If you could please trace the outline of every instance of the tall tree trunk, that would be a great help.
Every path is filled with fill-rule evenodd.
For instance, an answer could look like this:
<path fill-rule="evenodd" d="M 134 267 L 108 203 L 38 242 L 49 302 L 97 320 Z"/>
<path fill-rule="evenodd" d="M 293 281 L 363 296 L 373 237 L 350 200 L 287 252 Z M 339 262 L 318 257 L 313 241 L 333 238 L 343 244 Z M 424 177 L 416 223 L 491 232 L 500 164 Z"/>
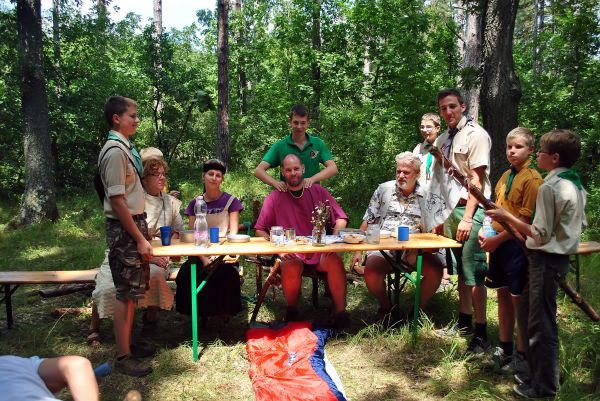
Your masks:
<path fill-rule="evenodd" d="M 60 100 L 62 95 L 61 78 L 61 64 L 60 41 L 60 10 L 61 0 L 53 0 L 52 18 L 53 20 L 53 42 L 54 58 L 55 80 L 55 88 L 57 97 L 60 103 Z"/>
<path fill-rule="evenodd" d="M 514 70 L 513 53 L 513 36 L 518 4 L 518 0 L 485 0 L 483 10 L 483 72 L 481 90 L 481 107 L 484 127 L 490 135 L 492 140 L 491 165 L 491 181 L 494 186 L 507 163 L 504 156 L 505 140 L 507 133 L 518 125 L 518 107 L 521 96 L 521 89 L 519 80 Z"/>
<path fill-rule="evenodd" d="M 17 17 L 19 60 L 21 74 L 22 108 L 24 123 L 23 139 L 26 176 L 26 185 L 24 195 L 18 214 L 11 223 L 14 227 L 38 223 L 45 219 L 55 220 L 59 217 L 55 197 L 54 176 L 52 166 L 51 145 L 48 127 L 48 102 L 44 78 L 42 46 L 41 7 L 40 0 L 17 0 Z"/>
<path fill-rule="evenodd" d="M 533 52 L 533 68 L 535 76 L 542 74 L 543 70 L 542 41 L 541 43 L 540 39 L 540 35 L 543 31 L 544 27 L 545 9 L 545 0 L 534 0 L 534 15 L 533 38 L 534 47 Z"/>
<path fill-rule="evenodd" d="M 217 111 L 218 115 L 217 124 L 217 147 L 216 152 L 219 159 L 228 165 L 229 159 L 229 88 L 228 63 L 228 0 L 218 0 L 217 8 L 218 16 L 218 36 L 217 41 L 218 63 L 218 104 Z"/>
<path fill-rule="evenodd" d="M 466 17 L 465 38 L 465 44 L 463 59 L 463 79 L 461 79 L 461 85 L 464 90 L 465 99 L 467 103 L 467 114 L 477 121 L 479 114 L 480 78 L 481 64 L 482 34 L 481 16 L 477 10 L 469 9 Z"/>
<path fill-rule="evenodd" d="M 321 86 L 320 78 L 321 76 L 320 62 L 321 46 L 321 0 L 314 0 L 312 5 L 312 29 L 311 33 L 313 54 L 313 59 L 311 67 L 312 73 L 313 98 L 311 108 L 312 108 L 311 117 L 313 126 L 318 132 L 320 129 L 320 114 Z"/>
<path fill-rule="evenodd" d="M 239 29 L 234 32 L 234 41 L 237 45 L 239 55 L 237 65 L 237 78 L 238 80 L 237 91 L 240 113 L 243 115 L 247 114 L 248 108 L 247 102 L 248 82 L 246 71 L 245 72 L 246 64 L 245 50 L 247 47 L 247 27 L 245 17 L 242 12 L 243 2 L 242 0 L 231 0 L 232 8 L 233 12 L 237 14 L 240 19 Z"/>
<path fill-rule="evenodd" d="M 153 114 L 158 148 L 165 149 L 162 138 L 162 103 L 161 80 L 162 65 L 161 46 L 161 40 L 163 32 L 162 15 L 162 0 L 153 0 L 153 16 L 155 57 L 154 64 L 156 75 L 158 79 L 154 84 L 154 105 Z"/>
<path fill-rule="evenodd" d="M 60 114 L 62 111 L 62 87 L 61 58 L 60 35 L 60 8 L 63 0 L 53 0 L 52 16 L 53 28 L 54 74 L 55 82 L 54 84 L 57 101 L 57 107 Z M 59 148 L 56 136 L 51 136 L 51 150 L 54 162 L 54 170 L 56 175 L 60 177 L 61 171 L 59 152 Z"/>

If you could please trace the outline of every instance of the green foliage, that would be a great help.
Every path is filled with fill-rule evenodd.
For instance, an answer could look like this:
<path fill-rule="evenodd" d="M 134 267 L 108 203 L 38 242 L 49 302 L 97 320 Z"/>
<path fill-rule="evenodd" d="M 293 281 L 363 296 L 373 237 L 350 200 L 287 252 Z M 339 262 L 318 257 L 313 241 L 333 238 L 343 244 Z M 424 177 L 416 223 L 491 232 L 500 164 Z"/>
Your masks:
<path fill-rule="evenodd" d="M 417 127 L 421 114 L 437 110 L 435 95 L 440 88 L 454 85 L 459 74 L 469 83 L 477 82 L 477 71 L 461 70 L 456 35 L 460 30 L 454 20 L 452 4 L 444 0 L 425 2 L 417 0 L 265 0 L 245 2 L 240 12 L 230 12 L 229 54 L 230 58 L 230 171 L 248 176 L 271 144 L 288 133 L 287 114 L 292 104 L 305 103 L 311 108 L 317 103 L 313 67 L 320 66 L 318 119 L 314 118 L 311 133 L 324 139 L 332 150 L 340 173 L 326 184 L 342 203 L 365 205 L 376 184 L 393 177 L 393 155 L 412 148 L 419 139 Z M 105 98 L 118 93 L 138 100 L 141 121 L 136 138 L 138 147 L 153 146 L 160 147 L 172 167 L 171 180 L 173 187 L 198 178 L 200 163 L 214 155 L 216 144 L 216 44 L 217 40 L 216 13 L 207 9 L 197 11 L 198 23 L 180 30 L 174 29 L 156 39 L 151 24 L 142 25 L 139 16 L 130 13 L 121 22 L 93 10 L 84 16 L 74 0 L 63 1 L 60 16 L 60 64 L 54 58 L 51 13 L 45 17 L 45 69 L 49 96 L 50 126 L 57 184 L 61 190 L 88 188 L 107 127 L 101 115 Z M 538 136 L 554 127 L 571 128 L 581 135 L 584 146 L 582 158 L 578 166 L 593 200 L 600 177 L 600 119 L 597 95 L 600 91 L 600 46 L 598 0 L 561 0 L 546 4 L 544 26 L 538 37 L 533 37 L 533 2 L 526 0 L 520 6 L 514 41 L 515 64 L 523 89 L 519 124 L 531 127 Z M 20 195 L 23 189 L 24 166 L 22 153 L 19 77 L 16 62 L 16 17 L 13 9 L 0 6 L 0 153 L 0 192 L 4 197 Z M 314 7 L 319 7 L 320 48 L 313 46 Z M 597 207 L 590 201 L 589 214 L 595 216 Z"/>

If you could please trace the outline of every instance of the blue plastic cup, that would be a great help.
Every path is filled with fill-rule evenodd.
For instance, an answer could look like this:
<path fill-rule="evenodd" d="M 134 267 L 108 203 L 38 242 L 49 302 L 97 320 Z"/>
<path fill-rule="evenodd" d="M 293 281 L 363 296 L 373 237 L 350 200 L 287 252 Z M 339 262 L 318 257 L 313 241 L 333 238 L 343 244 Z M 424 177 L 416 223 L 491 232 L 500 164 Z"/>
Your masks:
<path fill-rule="evenodd" d="M 398 227 L 398 240 L 401 241 L 408 241 L 409 239 L 409 226 L 403 225 L 399 226 Z"/>
<path fill-rule="evenodd" d="M 170 226 L 162 226 L 161 228 L 160 226 L 161 243 L 163 246 L 167 246 L 171 244 L 171 241 L 172 231 Z"/>
<path fill-rule="evenodd" d="M 217 227 L 210 227 L 209 232 L 210 238 L 210 242 L 213 243 L 218 243 L 219 241 L 219 228 Z"/>

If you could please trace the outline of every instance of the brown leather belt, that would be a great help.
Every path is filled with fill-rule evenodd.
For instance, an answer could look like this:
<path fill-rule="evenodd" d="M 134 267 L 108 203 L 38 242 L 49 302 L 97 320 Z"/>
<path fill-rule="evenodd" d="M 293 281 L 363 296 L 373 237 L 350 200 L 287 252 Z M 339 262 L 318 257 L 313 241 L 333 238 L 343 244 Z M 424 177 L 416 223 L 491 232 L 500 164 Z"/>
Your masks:
<path fill-rule="evenodd" d="M 462 198 L 458 201 L 457 206 L 466 206 L 467 204 L 467 200 Z"/>

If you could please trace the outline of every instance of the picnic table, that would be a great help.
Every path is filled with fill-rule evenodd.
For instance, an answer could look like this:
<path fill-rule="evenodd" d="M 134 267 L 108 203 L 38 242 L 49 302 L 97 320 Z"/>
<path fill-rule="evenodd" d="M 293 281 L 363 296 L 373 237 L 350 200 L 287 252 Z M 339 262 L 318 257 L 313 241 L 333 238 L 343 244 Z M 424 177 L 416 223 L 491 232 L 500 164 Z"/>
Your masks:
<path fill-rule="evenodd" d="M 250 238 L 250 242 L 242 243 L 232 243 L 225 240 L 212 244 L 206 248 L 197 247 L 190 243 L 177 242 L 168 246 L 161 246 L 159 242 L 153 242 L 153 251 L 155 256 L 212 256 L 216 257 L 207 268 L 218 265 L 226 255 L 257 255 L 288 253 L 304 253 L 343 252 L 389 250 L 395 251 L 408 250 L 417 250 L 418 252 L 415 278 L 402 271 L 396 273 L 405 274 L 415 285 L 415 303 L 413 319 L 413 327 L 416 331 L 418 319 L 422 260 L 422 252 L 427 249 L 456 248 L 462 245 L 451 239 L 439 235 L 427 233 L 419 234 L 411 234 L 409 241 L 399 241 L 394 238 L 381 239 L 379 244 L 368 244 L 363 242 L 358 244 L 336 243 L 327 244 L 323 246 L 314 246 L 310 244 L 299 244 L 280 246 L 274 246 L 264 238 Z M 197 314 L 198 308 L 196 296 L 210 277 L 208 274 L 198 286 L 196 274 L 196 265 L 192 264 L 191 269 L 192 325 L 193 349 L 193 360 L 198 361 L 198 333 Z"/>

